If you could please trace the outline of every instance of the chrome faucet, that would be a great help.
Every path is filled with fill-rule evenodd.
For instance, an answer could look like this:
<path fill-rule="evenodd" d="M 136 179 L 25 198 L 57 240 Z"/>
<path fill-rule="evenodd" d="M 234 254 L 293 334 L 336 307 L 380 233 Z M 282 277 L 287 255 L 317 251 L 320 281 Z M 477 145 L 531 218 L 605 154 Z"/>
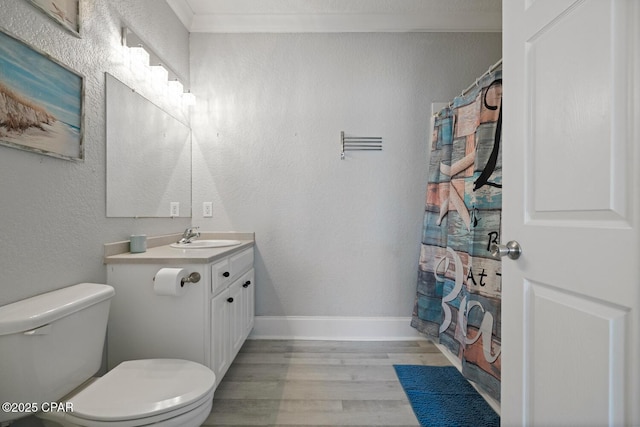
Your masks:
<path fill-rule="evenodd" d="M 191 243 L 196 239 L 196 238 L 200 236 L 200 232 L 198 231 L 199 227 L 195 226 L 196 227 L 188 227 L 184 232 L 181 239 L 176 243 L 182 244 Z"/>

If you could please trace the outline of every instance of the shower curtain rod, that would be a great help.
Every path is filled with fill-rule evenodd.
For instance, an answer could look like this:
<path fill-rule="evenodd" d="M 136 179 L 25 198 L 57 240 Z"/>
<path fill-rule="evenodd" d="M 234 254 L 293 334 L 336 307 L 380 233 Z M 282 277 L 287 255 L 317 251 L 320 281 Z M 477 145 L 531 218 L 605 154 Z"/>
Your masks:
<path fill-rule="evenodd" d="M 502 63 L 502 58 L 501 58 L 484 73 L 479 77 L 461 93 L 461 97 L 465 95 L 475 87 L 479 84 L 478 83 L 482 78 L 491 73 L 500 67 L 501 67 Z"/>
<path fill-rule="evenodd" d="M 488 70 L 475 80 L 475 82 L 469 85 L 466 89 L 462 91 L 460 96 L 464 97 L 468 93 L 478 85 L 478 83 L 482 78 L 496 70 L 502 66 L 502 58 L 491 66 Z M 451 108 L 453 104 L 452 100 L 448 105 L 449 108 Z M 441 113 L 439 112 L 433 114 L 434 117 L 436 117 Z"/>

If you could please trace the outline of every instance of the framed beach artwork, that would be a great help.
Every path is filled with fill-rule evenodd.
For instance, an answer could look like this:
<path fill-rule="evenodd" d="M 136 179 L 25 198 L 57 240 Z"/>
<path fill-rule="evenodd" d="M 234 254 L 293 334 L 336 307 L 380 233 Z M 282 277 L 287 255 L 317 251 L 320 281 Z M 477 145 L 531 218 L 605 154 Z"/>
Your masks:
<path fill-rule="evenodd" d="M 0 145 L 38 153 L 69 160 L 84 160 L 83 137 L 83 103 L 84 81 L 83 76 L 71 70 L 45 54 L 35 50 L 19 39 L 0 31 Z"/>
<path fill-rule="evenodd" d="M 27 0 L 75 36 L 80 37 L 80 22 L 79 18 L 80 14 L 79 5 L 79 0 Z"/>

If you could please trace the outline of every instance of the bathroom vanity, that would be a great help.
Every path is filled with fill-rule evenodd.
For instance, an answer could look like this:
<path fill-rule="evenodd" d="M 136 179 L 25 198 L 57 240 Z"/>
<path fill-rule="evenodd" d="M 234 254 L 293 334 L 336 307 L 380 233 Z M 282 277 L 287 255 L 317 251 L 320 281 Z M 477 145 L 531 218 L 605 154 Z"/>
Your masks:
<path fill-rule="evenodd" d="M 253 327 L 254 318 L 255 284 L 253 265 L 254 259 L 254 233 L 203 233 L 200 239 L 232 239 L 240 242 L 236 245 L 213 248 L 198 248 L 186 249 L 170 247 L 180 238 L 179 234 L 149 239 L 147 252 L 133 254 L 128 252 L 128 241 L 105 245 L 104 261 L 107 266 L 107 283 L 115 288 L 115 295 L 111 304 L 107 336 L 107 361 L 109 370 L 124 360 L 147 358 L 174 358 L 191 360 L 209 366 L 216 375 L 216 386 L 220 382 Z M 201 275 L 196 283 L 185 283 L 186 290 L 176 296 L 158 295 L 154 288 L 154 277 L 162 268 L 180 268 Z"/>

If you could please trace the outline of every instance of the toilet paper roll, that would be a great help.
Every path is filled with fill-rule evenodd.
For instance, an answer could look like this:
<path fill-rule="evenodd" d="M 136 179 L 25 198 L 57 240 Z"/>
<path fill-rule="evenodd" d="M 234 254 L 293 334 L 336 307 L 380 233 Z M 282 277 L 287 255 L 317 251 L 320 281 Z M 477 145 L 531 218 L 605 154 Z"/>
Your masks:
<path fill-rule="evenodd" d="M 157 295 L 172 296 L 181 296 L 185 294 L 187 290 L 187 285 L 182 285 L 182 280 L 187 278 L 189 274 L 187 270 L 182 268 L 161 268 L 156 274 L 154 280 L 154 291 Z"/>

